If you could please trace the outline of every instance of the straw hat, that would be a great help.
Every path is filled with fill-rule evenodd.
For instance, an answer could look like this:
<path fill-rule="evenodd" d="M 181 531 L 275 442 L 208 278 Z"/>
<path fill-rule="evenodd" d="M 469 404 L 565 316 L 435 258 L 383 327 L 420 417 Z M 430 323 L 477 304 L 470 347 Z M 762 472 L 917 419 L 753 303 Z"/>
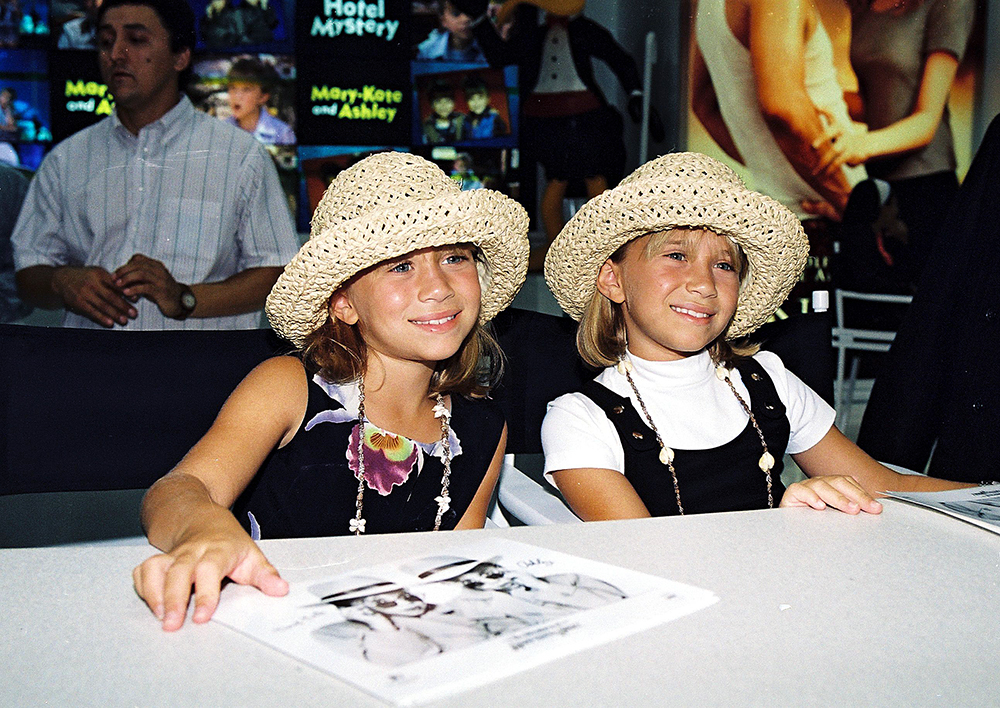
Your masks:
<path fill-rule="evenodd" d="M 431 162 L 416 155 L 394 152 L 374 154 L 340 173 L 325 192 L 313 216 L 310 239 L 284 269 L 267 298 L 265 310 L 274 330 L 297 346 L 302 346 L 307 336 L 327 321 L 329 296 L 357 273 L 386 260 L 423 248 L 468 242 L 477 245 L 482 252 L 486 264 L 478 264 L 482 294 L 479 322 L 487 322 L 508 305 L 524 281 L 529 250 L 527 213 L 516 201 L 496 191 L 484 189 L 463 192 L 459 184 Z"/>
<path fill-rule="evenodd" d="M 547 283 L 564 311 L 579 321 L 596 288 L 597 274 L 604 263 L 622 244 L 649 233 L 679 227 L 703 228 L 730 238 L 742 248 L 750 265 L 742 286 L 736 313 L 725 337 L 730 340 L 750 333 L 766 321 L 786 298 L 804 267 L 810 246 L 797 216 L 777 201 L 747 189 L 736 173 L 721 163 L 700 153 L 677 153 L 665 155 L 644 164 L 615 187 L 588 201 L 560 232 L 548 251 L 544 270 Z"/>

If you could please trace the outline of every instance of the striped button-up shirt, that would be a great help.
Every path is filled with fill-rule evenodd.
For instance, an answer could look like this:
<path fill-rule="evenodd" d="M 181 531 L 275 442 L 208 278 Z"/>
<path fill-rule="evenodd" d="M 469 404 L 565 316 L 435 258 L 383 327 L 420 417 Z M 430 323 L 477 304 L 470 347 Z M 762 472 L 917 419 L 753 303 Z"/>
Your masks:
<path fill-rule="evenodd" d="M 164 116 L 132 136 L 115 114 L 56 145 L 35 174 L 12 238 L 16 270 L 38 265 L 96 265 L 112 272 L 138 252 L 162 262 L 178 282 L 191 284 L 221 281 L 245 269 L 267 266 L 284 266 L 299 247 L 289 208 L 269 155 L 251 135 L 195 110 L 186 96 Z M 226 329 L 255 328 L 261 319 L 258 312 L 215 318 L 191 318 L 181 321 L 165 318 L 154 303 L 143 298 L 136 303 L 138 316 L 126 329 Z M 72 327 L 99 327 L 86 318 L 67 311 L 62 324 Z"/>

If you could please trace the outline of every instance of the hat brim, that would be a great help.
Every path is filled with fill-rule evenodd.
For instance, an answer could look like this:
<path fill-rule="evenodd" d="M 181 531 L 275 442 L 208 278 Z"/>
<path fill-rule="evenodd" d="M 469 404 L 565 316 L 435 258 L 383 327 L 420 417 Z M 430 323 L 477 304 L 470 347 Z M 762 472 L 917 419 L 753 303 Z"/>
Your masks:
<path fill-rule="evenodd" d="M 527 236 L 528 218 L 524 208 L 514 200 L 496 191 L 483 189 L 455 193 L 416 202 L 405 202 L 359 217 L 331 224 L 310 239 L 287 265 L 267 298 L 265 309 L 274 331 L 300 348 L 308 335 L 324 324 L 328 316 L 328 302 L 331 295 L 355 275 L 379 263 L 419 249 L 459 243 L 472 243 L 481 250 L 486 268 L 479 271 L 482 289 L 479 321 L 485 323 L 510 304 L 526 277 L 529 246 Z"/>
<path fill-rule="evenodd" d="M 567 224 L 549 249 L 545 264 L 545 279 L 562 309 L 576 320 L 580 320 L 595 291 L 598 272 L 606 260 L 625 243 L 646 234 L 676 228 L 703 228 L 732 239 L 745 253 L 749 267 L 741 288 L 737 309 L 726 334 L 726 339 L 734 339 L 750 333 L 766 321 L 783 302 L 798 279 L 808 256 L 808 240 L 797 217 L 775 200 L 728 181 L 708 178 L 668 177 L 635 180 L 603 193 L 586 203 Z"/>

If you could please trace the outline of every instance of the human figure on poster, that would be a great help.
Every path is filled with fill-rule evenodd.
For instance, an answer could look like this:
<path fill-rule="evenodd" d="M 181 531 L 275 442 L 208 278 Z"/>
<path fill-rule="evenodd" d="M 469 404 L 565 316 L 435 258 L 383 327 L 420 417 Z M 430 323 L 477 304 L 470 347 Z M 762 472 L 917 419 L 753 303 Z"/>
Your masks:
<path fill-rule="evenodd" d="M 20 133 L 17 114 L 14 103 L 17 96 L 16 90 L 12 87 L 8 86 L 0 89 L 0 142 L 15 141 L 19 139 Z"/>
<path fill-rule="evenodd" d="M 20 7 L 19 0 L 0 0 L 0 47 L 9 48 L 18 46 L 20 35 L 20 26 L 23 13 Z"/>
<path fill-rule="evenodd" d="M 939 228 L 958 190 L 957 165 L 947 103 L 972 30 L 976 7 L 975 0 L 848 0 L 852 12 L 851 61 L 859 81 L 862 110 L 859 123 L 828 125 L 825 135 L 815 141 L 825 154 L 815 170 L 828 175 L 846 165 L 864 165 L 871 176 L 888 182 L 898 205 L 899 217 L 907 226 L 907 240 L 891 254 L 913 287 L 940 232 Z"/>
<path fill-rule="evenodd" d="M 431 114 L 423 121 L 423 140 L 425 144 L 451 144 L 462 141 L 465 136 L 465 116 L 455 110 L 455 90 L 451 84 L 443 80 L 437 80 L 431 84 L 427 94 L 432 109 Z"/>
<path fill-rule="evenodd" d="M 436 4 L 440 27 L 432 30 L 426 39 L 418 44 L 416 60 L 436 60 L 460 63 L 470 63 L 485 64 L 486 60 L 472 32 L 472 19 L 466 14 L 458 9 L 452 0 L 441 0 Z"/>
<path fill-rule="evenodd" d="M 520 4 L 532 5 L 545 11 L 545 22 L 540 25 L 518 16 L 507 40 L 502 39 L 493 23 L 486 21 L 486 0 L 456 0 L 456 5 L 476 19 L 473 32 L 492 66 L 520 65 L 520 85 L 524 88 L 522 146 L 544 166 L 546 183 L 541 200 L 541 217 L 549 244 L 563 227 L 563 201 L 571 180 L 582 180 L 588 197 L 594 197 L 618 181 L 624 171 L 625 157 L 622 116 L 606 99 L 593 77 L 593 59 L 599 59 L 611 69 L 628 97 L 627 109 L 634 122 L 640 123 L 642 111 L 642 89 L 636 63 L 606 29 L 582 15 L 586 0 L 508 0 L 499 6 L 496 23 L 502 26 L 509 22 Z M 664 130 L 655 108 L 650 117 L 650 132 L 655 142 L 662 141 Z M 540 270 L 547 245 L 534 251 L 529 269 Z"/>
<path fill-rule="evenodd" d="M 96 48 L 95 40 L 97 24 L 97 14 L 102 0 L 85 0 L 83 16 L 72 19 L 64 23 L 56 46 L 61 49 L 92 50 Z"/>
<path fill-rule="evenodd" d="M 13 237 L 18 284 L 23 300 L 37 307 L 66 310 L 63 326 L 144 329 L 248 329 L 258 327 L 261 307 L 282 266 L 294 255 L 297 244 L 290 213 L 270 156 L 252 137 L 197 111 L 179 88 L 188 72 L 195 38 L 194 16 L 186 0 L 104 0 L 98 12 L 98 62 L 102 78 L 116 99 L 114 114 L 61 142 L 46 157 L 33 179 Z"/>
<path fill-rule="evenodd" d="M 697 153 L 675 153 L 647 162 L 616 187 L 584 205 L 554 242 L 546 260 L 546 281 L 563 310 L 581 322 L 576 342 L 584 362 L 603 371 L 580 392 L 567 394 L 550 403 L 542 428 L 546 477 L 556 484 L 574 510 L 584 520 L 639 517 L 770 508 L 776 505 L 839 509 L 848 513 L 881 513 L 882 505 L 873 497 L 886 490 L 939 491 L 968 485 L 893 472 L 866 455 L 834 426 L 835 410 L 786 369 L 778 357 L 740 341 L 773 314 L 799 277 L 808 254 L 808 241 L 797 216 L 776 201 L 747 189 L 731 168 Z M 790 453 L 808 479 L 785 488 L 780 477 L 784 453 Z"/>
<path fill-rule="evenodd" d="M 460 183 L 463 191 L 481 189 L 484 187 L 483 183 L 475 173 L 474 162 L 471 154 L 466 152 L 458 154 L 453 162 L 451 173 L 451 177 Z"/>
<path fill-rule="evenodd" d="M 238 57 L 232 64 L 226 76 L 227 94 L 231 115 L 225 120 L 251 133 L 261 142 L 268 145 L 293 145 L 297 142 L 294 132 L 289 125 L 272 114 L 268 106 L 278 87 L 280 80 L 276 70 L 272 65 L 254 57 Z"/>
<path fill-rule="evenodd" d="M 385 152 L 361 160 L 335 177 L 312 217 L 312 236 L 288 265 L 267 298 L 266 311 L 274 331 L 297 347 L 297 355 L 272 358 L 252 371 L 229 398 L 212 427 L 173 470 L 151 487 L 143 502 L 143 521 L 150 542 L 165 551 L 134 569 L 135 588 L 167 631 L 181 627 L 194 583 L 194 622 L 207 622 L 216 608 L 223 578 L 257 587 L 269 595 L 285 595 L 288 587 L 254 542 L 259 539 L 482 528 L 502 463 L 507 429 L 499 405 L 486 398 L 499 366 L 500 350 L 482 326 L 511 302 L 525 277 L 528 249 L 526 212 L 514 200 L 490 189 L 465 192 L 436 165 L 411 153 Z"/>
<path fill-rule="evenodd" d="M 693 110 L 710 135 L 728 156 L 747 167 L 757 190 L 777 200 L 805 221 L 821 215 L 838 219 L 846 207 L 852 187 L 867 177 L 862 167 L 822 170 L 836 154 L 829 140 L 824 141 L 827 125 L 849 126 L 851 121 L 836 72 L 832 44 L 812 0 L 697 0 L 691 95 Z"/>
<path fill-rule="evenodd" d="M 205 13 L 200 25 L 200 32 L 202 40 L 208 48 L 215 49 L 266 44 L 274 40 L 274 31 L 279 24 L 277 14 L 271 0 L 210 0 L 205 9 Z"/>
<path fill-rule="evenodd" d="M 469 111 L 465 116 L 465 140 L 487 139 L 507 135 L 509 131 L 506 123 L 498 111 L 490 105 L 490 97 L 489 90 L 485 82 L 479 77 L 471 75 L 463 83 L 463 88 Z"/>

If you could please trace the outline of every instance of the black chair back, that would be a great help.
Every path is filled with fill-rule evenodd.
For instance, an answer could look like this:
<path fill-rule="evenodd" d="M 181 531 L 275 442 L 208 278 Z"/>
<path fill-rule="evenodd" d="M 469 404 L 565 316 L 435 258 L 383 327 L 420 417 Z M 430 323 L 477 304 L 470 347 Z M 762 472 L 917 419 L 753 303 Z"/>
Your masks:
<path fill-rule="evenodd" d="M 247 373 L 260 362 L 287 347 L 270 330 L 132 332 L 0 325 L 0 494 L 65 491 L 141 489 L 147 487 L 174 466 L 209 427 L 227 397 Z"/>

